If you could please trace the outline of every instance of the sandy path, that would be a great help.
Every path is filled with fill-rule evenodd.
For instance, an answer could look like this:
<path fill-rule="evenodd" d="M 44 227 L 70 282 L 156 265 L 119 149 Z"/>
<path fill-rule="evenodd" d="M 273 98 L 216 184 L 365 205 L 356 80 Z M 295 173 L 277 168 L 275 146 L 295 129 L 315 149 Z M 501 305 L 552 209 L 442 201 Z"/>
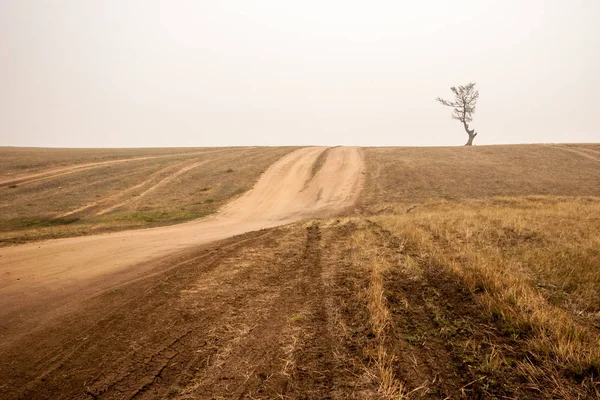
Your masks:
<path fill-rule="evenodd" d="M 289 223 L 308 217 L 327 216 L 353 204 L 359 194 L 363 169 L 362 155 L 358 148 L 337 147 L 330 150 L 326 160 L 319 172 L 311 179 L 312 165 L 325 148 L 302 148 L 283 157 L 267 170 L 253 189 L 224 208 L 216 216 L 180 225 L 91 236 L 45 241 L 0 249 L 0 343 L 0 347 L 22 334 L 41 325 L 60 311 L 60 307 L 75 307 L 80 300 L 127 281 L 143 276 L 148 261 L 171 254 L 176 251 L 222 239 L 247 232 Z"/>
<path fill-rule="evenodd" d="M 356 308 L 361 291 L 350 290 L 346 283 L 353 268 L 350 244 L 355 230 L 354 225 L 342 222 L 322 231 L 318 223 L 252 232 L 204 246 L 196 247 L 153 262 L 158 267 L 136 282 L 131 282 L 77 304 L 77 308 L 0 350 L 0 399 L 136 399 L 273 399 L 376 398 L 376 384 L 357 382 L 364 371 L 364 342 L 360 335 L 351 335 L 356 341 L 347 341 L 342 332 L 348 332 L 348 338 L 363 321 L 355 318 L 364 315 L 364 308 Z M 350 310 L 341 304 L 352 304 L 357 310 Z"/>

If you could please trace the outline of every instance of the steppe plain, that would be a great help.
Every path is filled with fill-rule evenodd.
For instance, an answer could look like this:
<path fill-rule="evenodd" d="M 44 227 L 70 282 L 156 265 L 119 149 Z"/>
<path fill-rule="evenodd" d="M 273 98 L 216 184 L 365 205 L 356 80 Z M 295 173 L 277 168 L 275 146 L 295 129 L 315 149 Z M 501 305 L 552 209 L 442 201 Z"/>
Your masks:
<path fill-rule="evenodd" d="M 600 144 L 420 148 L 291 147 L 142 149 L 56 149 L 0 148 L 0 398 L 42 399 L 263 398 L 298 399 L 461 399 L 593 399 L 600 398 Z"/>

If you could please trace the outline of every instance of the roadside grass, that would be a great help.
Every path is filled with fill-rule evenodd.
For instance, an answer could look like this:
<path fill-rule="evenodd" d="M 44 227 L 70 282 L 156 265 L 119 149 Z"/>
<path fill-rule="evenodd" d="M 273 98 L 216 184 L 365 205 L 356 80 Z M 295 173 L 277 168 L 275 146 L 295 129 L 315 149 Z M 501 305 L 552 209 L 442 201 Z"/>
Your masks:
<path fill-rule="evenodd" d="M 388 353 L 386 342 L 388 329 L 391 322 L 390 317 L 390 312 L 385 295 L 383 275 L 388 272 L 390 268 L 389 264 L 378 254 L 377 239 L 371 231 L 362 229 L 355 232 L 352 237 L 353 251 L 353 264 L 363 268 L 368 277 L 366 286 L 358 295 L 363 297 L 369 317 L 369 322 L 374 340 L 369 341 L 367 347 L 362 351 L 369 355 L 369 363 L 364 366 L 365 372 L 371 381 L 377 388 L 382 399 L 404 399 L 408 397 L 404 382 L 395 375 L 393 365 L 395 361 L 394 355 Z"/>
<path fill-rule="evenodd" d="M 0 220 L 0 229 L 23 229 L 31 227 L 48 227 L 55 226 L 68 225 L 79 221 L 79 218 L 75 217 L 54 218 L 39 216 L 41 217 L 37 217 L 25 217 L 15 218 L 4 220 Z"/>
<path fill-rule="evenodd" d="M 145 223 L 156 224 L 155 226 L 163 225 L 168 223 L 181 222 L 187 221 L 203 217 L 211 213 L 183 208 L 185 209 L 167 210 L 142 210 L 129 213 L 123 212 L 109 215 L 108 217 L 100 218 L 97 221 L 101 223 L 132 223 L 130 224 Z"/>
<path fill-rule="evenodd" d="M 328 156 L 329 152 L 331 148 L 327 148 L 320 154 L 319 155 L 315 161 L 311 169 L 311 175 L 309 180 L 315 177 L 315 176 L 320 170 L 323 166 Z"/>
<path fill-rule="evenodd" d="M 575 198 L 533 196 L 493 198 L 478 200 L 424 202 L 407 214 L 411 204 L 388 204 L 385 212 L 369 218 L 354 245 L 359 259 L 369 272 L 369 285 L 366 290 L 376 346 L 371 352 L 382 393 L 403 397 L 411 390 L 424 389 L 414 384 L 406 385 L 401 376 L 393 375 L 394 357 L 407 352 L 393 353 L 390 341 L 399 343 L 392 330 L 398 329 L 410 347 L 422 341 L 442 338 L 456 366 L 469 365 L 472 381 L 462 383 L 465 394 L 493 395 L 500 386 L 518 391 L 520 380 L 533 398 L 591 398 L 600 394 L 600 198 L 590 197 Z M 411 282 L 423 282 L 428 281 L 433 294 L 427 297 L 425 290 L 421 296 L 422 306 L 440 332 L 433 335 L 426 329 L 422 331 L 416 325 L 408 332 L 400 325 L 391 324 L 390 310 L 399 308 L 398 315 L 416 305 L 393 294 L 395 290 L 410 295 Z M 458 293 L 465 292 L 476 308 L 468 315 L 462 315 L 460 310 L 444 310 L 444 302 L 453 303 L 453 298 L 443 298 L 448 282 L 458 282 Z M 402 276 L 406 279 L 386 288 L 384 276 Z M 358 218 L 355 223 L 365 225 L 365 218 Z M 481 332 L 489 329 L 489 333 L 477 339 Z M 439 274 L 449 277 L 439 281 Z M 467 300 L 461 307 L 470 307 Z"/>
<path fill-rule="evenodd" d="M 81 219 L 77 217 L 50 218 L 46 217 L 35 217 L 19 218 L 12 220 L 0 220 L 0 246 L 5 245 L 21 244 L 33 241 L 58 238 L 62 238 L 109 232 L 120 230 L 147 228 L 162 226 L 190 221 L 213 214 L 215 211 L 205 211 L 203 207 L 195 207 L 191 206 L 183 209 L 143 210 L 130 212 L 122 211 L 86 219 Z"/>

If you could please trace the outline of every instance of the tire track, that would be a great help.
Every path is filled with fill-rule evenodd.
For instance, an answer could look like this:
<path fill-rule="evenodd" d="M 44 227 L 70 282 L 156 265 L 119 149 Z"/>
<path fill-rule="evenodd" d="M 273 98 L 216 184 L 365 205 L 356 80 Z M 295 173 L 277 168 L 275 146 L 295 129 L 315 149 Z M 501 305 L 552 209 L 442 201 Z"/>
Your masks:
<path fill-rule="evenodd" d="M 579 155 L 597 162 L 600 162 L 600 158 L 594 156 L 585 151 L 586 150 L 591 152 L 595 154 L 598 153 L 594 150 L 590 149 L 586 149 L 584 150 L 583 148 L 579 149 L 569 147 L 560 145 L 548 145 L 551 147 L 570 152 Z"/>
<path fill-rule="evenodd" d="M 165 172 L 176 167 L 186 163 L 188 161 L 184 161 L 179 163 L 173 164 L 159 170 L 154 173 L 147 179 L 135 185 L 124 190 L 119 193 L 91 203 L 82 206 L 70 211 L 63 214 L 58 215 L 57 218 L 61 218 L 69 216 L 99 205 L 109 203 L 121 197 L 125 196 L 129 193 L 146 185 L 156 179 L 156 177 L 161 175 Z"/>
<path fill-rule="evenodd" d="M 350 294 L 345 287 L 340 287 L 337 275 L 346 271 L 350 233 L 346 225 L 332 229 L 313 224 L 307 227 L 297 226 L 265 230 L 154 261 L 156 275 L 146 274 L 136 281 L 120 287 L 119 293 L 106 292 L 85 302 L 38 331 L 30 333 L 3 351 L 0 363 L 6 387 L 0 386 L 0 398 L 31 399 L 120 399 L 141 400 L 163 398 L 179 399 L 217 398 L 374 398 L 373 386 L 367 381 L 358 382 L 363 374 L 360 362 L 364 357 L 359 348 L 338 335 L 345 332 L 337 310 Z M 359 391 L 361 396 L 349 397 Z M 334 254 L 323 250 L 334 249 Z"/>
<path fill-rule="evenodd" d="M 246 232 L 293 222 L 299 219 L 314 216 L 325 216 L 337 213 L 352 205 L 359 194 L 362 162 L 359 149 L 353 148 L 337 148 L 331 151 L 322 167 L 310 184 L 307 190 L 302 190 L 315 160 L 325 148 L 305 148 L 288 154 L 274 164 L 263 174 L 254 188 L 220 210 L 216 216 L 173 226 L 46 241 L 0 249 L 3 263 L 0 267 L 0 274 L 17 270 L 20 275 L 35 275 L 35 279 L 27 281 L 36 286 L 58 284 L 57 280 L 65 279 L 71 282 L 95 277 L 123 269 L 149 259 L 166 255 L 170 252 L 189 246 L 206 243 Z M 145 191 L 144 196 L 178 176 L 202 164 L 196 163 L 187 166 Z M 21 290 L 36 291 L 34 287 L 28 289 L 21 286 Z"/>
<path fill-rule="evenodd" d="M 134 342 L 138 340 L 135 333 L 123 330 L 123 323 L 150 325 L 149 332 L 163 332 L 161 340 L 142 347 L 119 352 L 118 358 L 111 357 L 95 360 L 97 375 L 86 378 L 85 393 L 90 398 L 114 398 L 116 393 L 121 393 L 116 397 L 132 399 L 140 397 L 162 379 L 162 375 L 168 371 L 175 371 L 173 376 L 181 379 L 181 366 L 191 364 L 195 358 L 202 363 L 216 351 L 215 347 L 208 348 L 206 354 L 197 352 L 199 345 L 207 341 L 207 326 L 221 326 L 222 313 L 215 311 L 196 322 L 179 325 L 172 329 L 152 316 L 158 312 L 174 313 L 173 306 L 165 305 L 163 299 L 167 299 L 167 304 L 181 304 L 176 293 L 198 279 L 207 279 L 225 260 L 237 257 L 245 248 L 259 245 L 278 234 L 277 230 L 269 230 L 226 240 L 222 244 L 203 250 L 197 250 L 154 262 L 157 272 L 130 281 L 121 287 L 123 291 L 130 294 L 120 301 L 111 297 L 111 290 L 103 293 L 87 307 L 85 314 L 97 316 L 84 324 L 85 330 L 77 326 L 81 323 L 77 318 L 72 322 L 63 319 L 61 331 L 66 327 L 71 338 L 42 357 L 32 371 L 11 377 L 26 383 L 18 390 L 16 398 L 30 399 L 35 398 L 55 398 L 57 393 L 45 394 L 49 383 L 62 374 L 64 366 L 79 362 L 78 358 L 90 351 L 96 351 L 103 355 L 106 351 L 104 340 L 116 345 L 111 337 L 117 331 L 119 336 L 128 335 Z M 55 339 L 40 332 L 38 340 L 50 343 Z M 174 263 L 166 269 L 158 269 L 164 264 Z M 220 303 L 213 301 L 212 307 L 218 307 Z M 15 358 L 24 357 L 19 350 Z M 34 372 L 34 377 L 26 377 Z M 29 340 L 24 339 L 23 346 Z"/>
<path fill-rule="evenodd" d="M 172 174 L 163 179 L 154 185 L 147 189 L 138 196 L 134 198 L 126 200 L 98 211 L 95 215 L 100 216 L 131 203 L 140 201 L 140 199 L 176 178 L 181 175 L 193 169 L 206 164 L 209 160 L 204 160 L 206 161 L 197 162 L 186 166 L 178 170 Z M 139 185 L 135 188 L 142 186 L 143 185 Z M 144 184 L 148 182 L 147 180 Z"/>
<path fill-rule="evenodd" d="M 0 181 L 0 187 L 9 186 L 15 184 L 33 183 L 42 180 L 49 179 L 74 173 L 90 169 L 111 165 L 137 161 L 188 156 L 194 156 L 219 153 L 223 152 L 232 151 L 231 149 L 226 149 L 222 150 L 208 151 L 189 153 L 181 153 L 156 156 L 135 157 L 131 158 L 90 163 L 84 163 L 62 168 L 57 168 L 36 173 L 22 175 Z"/>
<path fill-rule="evenodd" d="M 81 302 L 108 288 L 117 288 L 124 282 L 147 274 L 149 262 L 165 258 L 175 252 L 245 233 L 287 224 L 306 218 L 331 216 L 341 212 L 354 204 L 361 187 L 362 156 L 359 148 L 335 148 L 330 151 L 322 167 L 311 181 L 307 190 L 303 189 L 316 159 L 326 148 L 302 148 L 284 156 L 265 171 L 254 188 L 220 210 L 217 215 L 173 226 L 55 240 L 10 247 L 0 249 L 0 278 L 13 274 L 23 279 L 6 281 L 6 285 L 0 287 L 0 319 L 3 323 L 1 348 L 34 329 L 38 329 L 52 322 L 59 309 L 76 309 Z M 201 166 L 199 162 L 184 167 L 145 191 L 146 196 L 157 188 L 189 170 Z"/>

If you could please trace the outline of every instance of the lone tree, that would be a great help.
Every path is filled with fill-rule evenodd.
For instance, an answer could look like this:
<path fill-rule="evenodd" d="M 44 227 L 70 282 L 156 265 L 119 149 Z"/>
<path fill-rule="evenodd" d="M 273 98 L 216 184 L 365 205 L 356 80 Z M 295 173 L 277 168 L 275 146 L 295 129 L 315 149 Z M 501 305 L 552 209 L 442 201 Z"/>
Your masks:
<path fill-rule="evenodd" d="M 469 129 L 469 123 L 472 122 L 473 116 L 475 112 L 477 101 L 479 97 L 479 91 L 475 89 L 475 83 L 470 83 L 464 86 L 452 87 L 450 89 L 455 95 L 454 101 L 445 100 L 439 97 L 435 99 L 443 105 L 453 108 L 452 118 L 458 120 L 463 123 L 464 128 L 469 136 L 466 146 L 471 146 L 477 134 L 473 129 Z"/>

